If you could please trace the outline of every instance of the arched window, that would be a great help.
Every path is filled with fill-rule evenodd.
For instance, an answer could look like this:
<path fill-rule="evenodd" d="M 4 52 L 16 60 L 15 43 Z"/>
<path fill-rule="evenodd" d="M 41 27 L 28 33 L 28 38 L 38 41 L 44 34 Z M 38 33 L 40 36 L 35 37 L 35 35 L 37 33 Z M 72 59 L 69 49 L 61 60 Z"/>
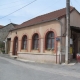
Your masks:
<path fill-rule="evenodd" d="M 27 48 L 27 36 L 25 34 L 22 39 L 22 49 L 26 50 Z"/>
<path fill-rule="evenodd" d="M 46 49 L 54 49 L 54 33 L 53 32 L 49 32 L 46 36 Z"/>
<path fill-rule="evenodd" d="M 38 49 L 39 47 L 39 38 L 38 34 L 34 34 L 33 37 L 33 49 Z"/>

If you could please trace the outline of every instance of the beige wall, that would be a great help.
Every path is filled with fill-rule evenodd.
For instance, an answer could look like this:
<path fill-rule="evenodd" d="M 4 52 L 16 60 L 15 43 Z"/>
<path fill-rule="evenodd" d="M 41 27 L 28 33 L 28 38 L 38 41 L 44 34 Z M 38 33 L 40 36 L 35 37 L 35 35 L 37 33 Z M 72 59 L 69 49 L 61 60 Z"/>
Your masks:
<path fill-rule="evenodd" d="M 80 15 L 75 9 L 70 15 L 70 26 L 80 27 Z"/>
<path fill-rule="evenodd" d="M 47 60 L 46 61 L 56 62 L 56 61 L 58 58 L 58 63 L 59 61 L 59 56 L 60 50 L 61 44 L 60 46 L 60 41 L 57 42 L 55 39 L 55 50 L 51 51 L 50 49 L 50 51 L 46 50 L 44 50 L 44 42 L 45 44 L 44 40 L 45 34 L 49 31 L 54 31 L 54 32 L 56 36 L 54 37 L 60 37 L 61 35 L 61 31 L 62 33 L 62 47 L 63 51 L 62 49 L 63 53 L 62 51 L 63 54 L 61 58 L 62 58 L 62 61 L 66 60 L 65 59 L 65 54 L 64 56 L 65 52 L 65 46 L 66 36 L 65 38 L 66 32 L 66 19 L 65 17 L 60 20 L 62 24 L 62 25 L 58 22 L 60 21 L 53 21 L 40 24 L 24 28 L 13 31 L 12 32 L 10 36 L 11 38 L 11 43 L 10 52 L 12 55 L 13 47 L 13 41 L 15 36 L 19 37 L 18 38 L 18 44 L 19 42 L 18 49 L 18 55 L 19 57 L 28 59 L 35 60 L 35 59 L 41 61 L 41 60 L 43 61 Z M 31 43 L 32 35 L 35 33 L 39 33 L 40 35 L 40 47 L 39 45 L 40 49 L 40 53 L 38 50 L 31 50 Z M 70 26 L 80 27 L 80 16 L 77 11 L 73 11 L 70 15 Z M 28 39 L 28 50 L 21 50 L 21 43 L 22 37 L 23 35 L 27 35 Z M 57 53 L 58 57 L 56 58 L 56 55 L 53 53 Z M 62 27 L 62 32 L 61 29 L 61 25 Z M 17 31 L 17 35 L 16 33 Z M 49 54 L 51 55 L 48 55 Z"/>
<path fill-rule="evenodd" d="M 65 17 L 61 19 L 62 27 L 62 32 L 61 30 L 62 34 L 62 48 L 66 47 L 65 46 L 65 42 L 66 38 L 65 40 L 66 28 L 66 18 Z"/>
<path fill-rule="evenodd" d="M 35 33 L 39 33 L 40 35 L 40 53 L 43 53 L 45 52 L 42 52 L 45 50 L 43 49 L 44 47 L 44 40 L 45 34 L 49 31 L 54 31 L 55 35 L 55 37 L 57 37 L 61 35 L 60 32 L 60 23 L 56 21 L 51 21 L 53 22 L 49 22 L 37 25 L 33 26 L 20 29 L 13 31 L 12 30 L 11 39 L 11 47 L 10 52 L 12 52 L 13 45 L 13 41 L 15 36 L 18 36 L 18 41 L 19 45 L 18 48 L 18 52 L 22 52 L 24 50 L 21 50 L 21 40 L 23 35 L 27 35 L 28 39 L 28 50 L 25 51 L 28 52 L 26 51 L 34 53 L 39 53 L 39 51 L 35 50 L 31 50 L 31 40 L 32 42 L 31 38 L 32 40 L 32 35 Z M 49 53 L 49 51 L 45 51 L 46 54 L 47 53 Z M 55 47 L 57 47 L 57 42 L 55 45 Z M 55 53 L 55 50 L 52 52 Z M 16 33 L 17 31 L 17 35 Z M 56 40 L 54 41 L 56 42 Z M 59 43 L 59 42 L 58 41 L 58 43 Z"/>
<path fill-rule="evenodd" d="M 80 27 L 80 14 L 75 10 L 71 12 L 70 17 L 70 26 L 79 27 Z M 65 38 L 66 32 L 66 17 L 65 17 L 61 19 L 62 25 L 62 37 L 63 35 L 62 40 L 62 48 L 65 52 L 65 47 L 66 43 L 65 45 L 66 41 L 66 36 Z M 70 37 L 71 35 L 71 30 L 70 32 Z"/>

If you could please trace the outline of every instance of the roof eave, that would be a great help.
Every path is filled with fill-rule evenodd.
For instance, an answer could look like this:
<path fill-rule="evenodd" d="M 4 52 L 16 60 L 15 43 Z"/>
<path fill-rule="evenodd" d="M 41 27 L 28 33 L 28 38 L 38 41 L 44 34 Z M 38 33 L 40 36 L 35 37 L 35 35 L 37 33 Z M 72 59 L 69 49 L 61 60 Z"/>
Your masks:
<path fill-rule="evenodd" d="M 54 19 L 43 21 L 39 23 L 34 24 L 27 26 L 22 27 L 10 30 L 11 31 L 17 30 L 20 29 L 27 27 L 28 27 L 40 24 L 52 21 L 59 19 L 61 18 L 56 18 Z"/>

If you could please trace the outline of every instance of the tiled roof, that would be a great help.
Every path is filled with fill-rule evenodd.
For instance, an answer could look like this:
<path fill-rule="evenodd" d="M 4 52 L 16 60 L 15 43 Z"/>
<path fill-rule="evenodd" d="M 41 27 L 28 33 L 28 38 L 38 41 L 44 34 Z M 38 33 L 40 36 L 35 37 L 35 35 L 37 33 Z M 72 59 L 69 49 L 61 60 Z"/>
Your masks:
<path fill-rule="evenodd" d="M 57 10 L 53 12 L 51 12 L 47 14 L 42 15 L 34 18 L 25 22 L 20 25 L 16 26 L 16 28 L 12 30 L 14 30 L 17 29 L 30 26 L 36 24 L 48 21 L 54 19 L 58 18 L 59 19 L 65 16 L 66 16 L 66 8 L 62 8 L 64 9 Z M 74 7 L 70 7 L 70 12 L 72 12 L 75 8 Z"/>
<path fill-rule="evenodd" d="M 15 28 L 19 25 L 17 24 L 11 23 L 14 27 Z"/>
<path fill-rule="evenodd" d="M 14 29 L 17 25 L 18 27 L 18 24 L 10 23 L 6 25 L 5 26 L 5 27 L 12 24 L 14 27 Z"/>
<path fill-rule="evenodd" d="M 0 25 L 0 28 L 3 28 L 5 26 Z"/>

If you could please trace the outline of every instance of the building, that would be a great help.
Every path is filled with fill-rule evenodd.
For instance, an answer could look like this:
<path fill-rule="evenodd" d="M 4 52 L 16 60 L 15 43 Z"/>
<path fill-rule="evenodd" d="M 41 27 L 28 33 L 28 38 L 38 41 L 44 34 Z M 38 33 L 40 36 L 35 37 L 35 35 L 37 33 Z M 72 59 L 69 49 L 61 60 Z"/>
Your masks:
<path fill-rule="evenodd" d="M 11 23 L 5 26 L 0 25 L 0 51 L 2 51 L 2 50 L 6 53 L 4 49 L 5 45 L 4 42 L 5 44 L 5 40 L 8 35 L 10 30 L 16 28 L 14 27 L 18 25 L 17 24 Z"/>
<path fill-rule="evenodd" d="M 66 44 L 65 45 L 66 41 L 66 8 L 64 8 L 53 12 L 36 17 L 30 20 L 23 23 L 16 28 L 10 31 L 10 32 L 7 38 L 7 42 L 11 41 L 9 42 L 11 43 L 10 46 L 10 51 L 7 52 L 12 56 L 16 56 L 20 58 L 29 60 L 39 62 L 57 63 L 61 63 L 65 61 L 65 50 L 66 52 L 65 48 Z M 72 58 L 76 59 L 76 53 L 80 52 L 80 15 L 78 11 L 73 7 L 70 7 L 70 41 L 71 41 L 70 43 L 72 48 L 70 52 L 72 52 L 69 55 L 70 61 Z"/>
<path fill-rule="evenodd" d="M 10 30 L 16 28 L 14 27 L 18 25 L 17 24 L 11 23 L 5 26 L 0 26 L 0 41 L 3 42 L 6 38 Z"/>
<path fill-rule="evenodd" d="M 0 25 L 0 30 L 3 26 L 4 25 Z"/>

